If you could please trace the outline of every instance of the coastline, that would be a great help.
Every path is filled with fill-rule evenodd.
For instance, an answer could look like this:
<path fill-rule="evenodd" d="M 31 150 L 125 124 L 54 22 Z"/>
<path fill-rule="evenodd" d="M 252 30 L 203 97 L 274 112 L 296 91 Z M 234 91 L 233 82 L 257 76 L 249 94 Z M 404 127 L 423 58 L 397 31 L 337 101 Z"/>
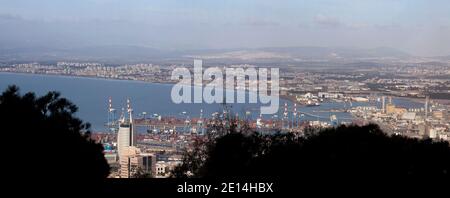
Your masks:
<path fill-rule="evenodd" d="M 177 84 L 174 82 L 167 82 L 147 81 L 138 80 L 126 79 L 112 78 L 100 77 L 90 76 L 74 75 L 54 74 L 33 73 L 25 72 L 10 72 L 0 71 L 0 74 L 6 74 L 21 75 L 40 76 L 44 77 L 49 76 L 53 77 L 70 78 L 78 78 L 96 80 L 115 81 L 119 81 L 123 82 L 123 81 L 144 83 L 155 84 L 166 85 L 170 85 Z"/>
<path fill-rule="evenodd" d="M 74 75 L 54 74 L 32 73 L 26 72 L 10 72 L 0 71 L 0 74 L 24 75 L 35 76 L 40 76 L 44 77 L 49 76 L 53 77 L 70 78 L 79 78 L 83 79 L 100 80 L 110 81 L 125 82 L 135 82 L 147 84 L 153 84 L 166 86 L 173 85 L 177 84 L 179 82 L 169 82 L 149 81 L 136 80 L 128 79 L 108 78 L 104 77 L 86 76 L 78 75 Z M 244 91 L 241 89 L 236 89 L 235 87 L 234 91 Z M 287 98 L 284 99 L 286 99 L 292 102 L 294 102 L 293 101 Z M 247 90 L 245 90 L 246 93 L 250 92 Z M 283 98 L 283 95 L 280 95 L 281 98 Z"/>
<path fill-rule="evenodd" d="M 171 82 L 149 81 L 137 80 L 127 79 L 111 78 L 103 77 L 91 76 L 75 75 L 53 74 L 36 73 L 22 72 L 18 72 L 0 71 L 0 74 L 26 75 L 35 76 L 43 76 L 41 77 L 49 76 L 53 77 L 70 78 L 78 78 L 96 80 L 114 81 L 129 82 L 145 83 L 152 84 L 156 84 L 168 86 L 169 85 L 173 85 L 177 83 L 178 82 Z M 405 97 L 395 96 L 395 98 L 401 98 L 420 103 L 424 103 L 425 98 Z M 289 101 L 295 103 L 296 101 L 295 97 L 290 95 L 279 95 L 280 97 L 281 98 Z M 450 99 L 447 100 L 443 99 L 431 99 L 441 104 L 446 105 L 450 105 Z M 240 91 L 239 89 L 235 89 L 235 90 Z M 248 92 L 248 89 L 244 91 Z"/>

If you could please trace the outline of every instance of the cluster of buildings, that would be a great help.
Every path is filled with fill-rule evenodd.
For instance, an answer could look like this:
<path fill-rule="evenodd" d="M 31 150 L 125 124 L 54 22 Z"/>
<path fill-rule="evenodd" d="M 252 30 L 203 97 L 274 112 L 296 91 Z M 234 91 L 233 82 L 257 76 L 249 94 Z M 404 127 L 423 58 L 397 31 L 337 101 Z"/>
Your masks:
<path fill-rule="evenodd" d="M 127 100 L 127 110 L 126 115 L 122 115 L 118 122 L 116 137 L 111 137 L 107 135 L 103 136 L 101 140 L 105 146 L 105 157 L 112 168 L 110 177 L 115 178 L 151 177 L 157 178 L 170 176 L 170 171 L 181 163 L 181 155 L 175 150 L 170 150 L 171 145 L 169 145 L 168 149 L 155 150 L 149 149 L 148 143 L 148 139 L 140 140 L 138 145 L 138 136 L 135 129 L 133 118 L 133 112 L 129 100 Z"/>
<path fill-rule="evenodd" d="M 271 130 L 275 128 L 291 132 L 300 132 L 307 127 L 330 127 L 339 124 L 352 123 L 363 124 L 372 122 L 377 124 L 387 133 L 419 138 L 429 138 L 450 141 L 450 66 L 441 64 L 403 63 L 382 63 L 384 64 L 365 67 L 360 65 L 347 68 L 321 68 L 313 69 L 298 67 L 290 67 L 280 68 L 280 96 L 290 100 L 294 104 L 289 107 L 287 105 L 281 106 L 281 114 L 275 115 L 268 119 L 259 118 L 250 121 L 250 126 L 262 130 Z M 114 127 L 114 133 L 106 134 L 100 138 L 105 147 L 105 156 L 113 169 L 110 177 L 125 178 L 147 175 L 154 177 L 168 177 L 172 169 L 181 163 L 182 149 L 186 148 L 204 133 L 202 112 L 199 119 L 164 120 L 160 118 L 155 121 L 143 119 L 133 119 L 132 110 L 128 101 L 127 116 L 122 115 L 118 122 Z M 99 63 L 79 62 L 59 62 L 55 64 L 28 63 L 7 65 L 0 67 L 0 72 L 12 72 L 93 77 L 166 83 L 176 82 L 170 79 L 172 71 L 179 65 L 170 65 L 138 64 L 114 66 L 108 66 Z M 330 102 L 350 104 L 342 109 L 327 109 L 329 114 L 324 118 L 319 116 L 300 111 L 300 107 L 317 107 Z M 392 98 L 400 97 L 412 100 L 421 100 L 422 107 L 406 107 L 396 103 Z M 141 134 L 136 133 L 136 125 L 154 126 L 149 133 Z M 351 121 L 335 115 L 343 112 L 348 113 L 352 116 Z M 231 65 L 226 68 L 252 68 L 257 66 L 251 65 Z M 245 86 L 249 87 L 258 85 L 257 80 L 248 79 Z M 166 123 L 170 128 L 157 129 L 158 123 Z M 314 118 L 307 121 L 303 118 L 310 116 Z M 246 89 L 236 84 L 236 89 Z M 352 105 L 352 103 L 364 103 L 365 105 Z"/>
<path fill-rule="evenodd" d="M 363 64 L 354 66 L 348 65 L 339 65 L 324 67 L 311 68 L 299 66 L 288 66 L 280 68 L 280 85 L 281 95 L 293 95 L 304 94 L 310 92 L 316 94 L 320 92 L 337 93 L 350 95 L 354 94 L 358 95 L 363 94 L 379 93 L 383 95 L 388 95 L 404 97 L 422 98 L 426 96 L 430 96 L 434 99 L 446 99 L 450 98 L 450 66 L 446 64 L 389 62 L 366 66 Z M 58 62 L 55 64 L 44 64 L 35 62 L 33 63 L 27 63 L 13 64 L 0 67 L 0 72 L 13 72 L 43 74 L 79 76 L 142 81 L 148 82 L 169 83 L 173 83 L 178 81 L 171 80 L 172 71 L 177 67 L 185 65 L 159 65 L 147 63 L 118 65 L 105 65 L 101 63 L 91 62 Z M 227 66 L 226 68 L 258 68 L 257 66 L 246 64 L 236 64 Z M 248 79 L 245 86 L 255 86 L 258 82 L 254 80 Z M 190 65 L 186 65 L 189 70 L 194 68 Z M 235 85 L 239 89 L 246 89 L 238 85 Z M 225 66 L 220 66 L 219 69 L 223 70 Z"/>
<path fill-rule="evenodd" d="M 427 97 L 423 106 L 410 108 L 399 105 L 389 96 L 380 96 L 375 103 L 364 97 L 356 97 L 324 92 L 317 94 L 307 94 L 297 97 L 302 98 L 333 100 L 346 100 L 365 105 L 350 105 L 344 109 L 331 109 L 335 112 L 348 112 L 354 117 L 348 123 L 335 115 L 329 116 L 329 121 L 317 120 L 305 120 L 303 116 L 314 116 L 301 111 L 294 102 L 290 108 L 286 102 L 282 108 L 283 112 L 279 117 L 270 119 L 258 118 L 249 122 L 250 126 L 263 132 L 266 130 L 281 129 L 288 132 L 297 132 L 301 134 L 305 128 L 316 128 L 331 127 L 341 124 L 358 124 L 377 123 L 386 133 L 418 138 L 428 138 L 439 140 L 450 141 L 450 115 L 448 107 L 432 101 Z M 122 115 L 117 126 L 115 133 L 105 133 L 100 140 L 105 146 L 105 157 L 112 168 L 111 178 L 130 178 L 145 175 L 157 178 L 169 177 L 172 170 L 182 163 L 182 156 L 184 149 L 189 149 L 193 142 L 203 137 L 203 133 L 198 132 L 192 127 L 187 131 L 183 129 L 184 122 L 180 119 L 168 118 L 134 119 L 132 115 L 133 111 L 128 100 L 126 116 Z M 169 127 L 173 126 L 173 130 L 160 131 L 149 126 L 158 126 L 161 122 Z M 149 132 L 137 134 L 136 126 L 146 126 L 150 128 Z M 191 127 L 201 119 L 193 119 Z"/>
<path fill-rule="evenodd" d="M 21 64 L 13 64 L 8 66 L 0 67 L 0 72 L 6 72 L 29 73 L 37 74 L 58 75 L 80 76 L 85 77 L 90 77 L 114 79 L 127 80 L 134 80 L 150 82 L 158 82 L 162 83 L 171 82 L 170 77 L 172 71 L 175 66 L 168 66 L 160 67 L 159 65 L 147 64 L 137 64 L 129 65 L 129 64 L 117 66 L 106 66 L 100 63 L 82 62 L 58 62 L 55 64 L 27 63 Z"/>
<path fill-rule="evenodd" d="M 422 108 L 409 108 L 398 106 L 392 101 L 392 97 L 387 97 L 383 96 L 381 107 L 373 106 L 363 107 L 359 107 L 352 109 L 353 115 L 369 122 L 374 122 L 381 126 L 384 131 L 393 134 L 401 135 L 418 138 L 429 138 L 439 140 L 450 141 L 450 116 L 448 107 L 436 103 L 432 103 L 428 97 L 426 97 L 424 105 Z"/>

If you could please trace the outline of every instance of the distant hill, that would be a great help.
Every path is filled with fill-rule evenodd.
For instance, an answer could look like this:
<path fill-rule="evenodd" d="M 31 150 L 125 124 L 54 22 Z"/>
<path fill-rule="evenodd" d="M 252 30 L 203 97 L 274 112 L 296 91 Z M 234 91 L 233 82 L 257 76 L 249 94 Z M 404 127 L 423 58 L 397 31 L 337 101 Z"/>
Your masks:
<path fill-rule="evenodd" d="M 396 57 L 401 58 L 410 57 L 410 55 L 402 51 L 391 48 L 384 47 L 369 49 L 361 49 L 339 48 L 312 47 L 290 47 L 286 48 L 262 48 L 270 51 L 288 53 L 294 56 L 302 57 L 325 58 L 329 57 L 360 58 L 371 58 L 378 57 L 376 58 L 387 57 Z"/>
<path fill-rule="evenodd" d="M 411 58 L 412 56 L 406 53 L 396 49 L 383 47 L 384 48 L 364 49 L 336 48 L 314 47 L 281 47 L 279 48 L 269 48 L 247 49 L 239 49 L 225 50 L 210 52 L 206 51 L 200 52 L 194 52 L 184 56 L 190 58 L 199 58 L 208 60 L 237 61 L 262 62 L 272 61 L 273 62 L 288 62 L 311 61 L 371 61 L 379 59 L 394 59 L 394 60 Z"/>
<path fill-rule="evenodd" d="M 200 58 L 214 62 L 218 61 L 225 62 L 292 62 L 316 60 L 353 60 L 390 59 L 403 59 L 412 57 L 411 55 L 396 49 L 384 47 L 380 48 L 368 49 L 333 48 L 319 47 L 279 47 L 257 48 L 222 49 L 186 50 L 161 50 L 147 47 L 135 46 L 109 45 L 111 46 L 100 46 L 58 49 L 54 48 L 35 47 L 7 49 L 7 48 L 0 49 L 0 61 L 56 61 L 61 60 L 90 61 L 111 62 L 118 63 L 141 62 L 153 62 L 173 60 L 187 61 L 196 58 Z"/>
<path fill-rule="evenodd" d="M 445 56 L 433 57 L 435 58 L 442 61 L 450 61 L 450 54 L 449 56 Z"/>
<path fill-rule="evenodd" d="M 5 61 L 48 61 L 69 60 L 109 62 L 116 62 L 120 63 L 150 61 L 156 59 L 164 59 L 166 58 L 180 56 L 177 52 L 171 51 L 165 51 L 152 48 L 136 46 L 126 46 L 112 45 L 110 46 L 96 46 L 90 47 L 68 48 L 60 48 L 62 49 L 37 47 L 27 48 L 0 49 L 0 60 Z"/>

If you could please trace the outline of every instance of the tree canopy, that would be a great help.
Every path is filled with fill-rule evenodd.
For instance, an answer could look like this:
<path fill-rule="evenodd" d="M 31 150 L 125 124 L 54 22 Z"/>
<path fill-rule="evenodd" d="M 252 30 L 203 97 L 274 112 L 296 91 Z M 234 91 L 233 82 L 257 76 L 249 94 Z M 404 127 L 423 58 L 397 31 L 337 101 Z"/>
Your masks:
<path fill-rule="evenodd" d="M 343 126 L 318 130 L 309 130 L 303 135 L 288 133 L 262 134 L 247 128 L 243 131 L 234 127 L 229 127 L 227 133 L 219 137 L 200 143 L 193 149 L 186 152 L 183 164 L 175 169 L 173 173 L 174 177 L 218 177 L 241 176 L 264 176 L 306 178 L 383 177 L 426 176 L 443 176 L 448 178 L 450 174 L 450 148 L 448 142 L 440 141 L 434 141 L 430 139 L 418 139 L 401 136 L 390 136 L 384 133 L 377 125 L 370 124 L 365 126 Z"/>
<path fill-rule="evenodd" d="M 2 144 L 3 149 L 2 152 L 7 154 L 4 159 L 8 160 L 8 170 L 17 178 L 28 178 L 39 179 L 39 181 L 48 180 L 52 180 L 56 182 L 80 180 L 81 183 L 86 182 L 99 181 L 107 177 L 109 173 L 109 166 L 104 158 L 102 145 L 97 143 L 90 138 L 90 125 L 75 117 L 74 115 L 77 111 L 77 107 L 65 98 L 60 97 L 60 94 L 56 92 L 50 92 L 43 96 L 38 97 L 33 93 L 27 93 L 22 96 L 19 92 L 19 88 L 15 86 L 9 86 L 0 96 L 0 126 L 1 138 L 4 143 L 14 143 L 9 145 Z"/>

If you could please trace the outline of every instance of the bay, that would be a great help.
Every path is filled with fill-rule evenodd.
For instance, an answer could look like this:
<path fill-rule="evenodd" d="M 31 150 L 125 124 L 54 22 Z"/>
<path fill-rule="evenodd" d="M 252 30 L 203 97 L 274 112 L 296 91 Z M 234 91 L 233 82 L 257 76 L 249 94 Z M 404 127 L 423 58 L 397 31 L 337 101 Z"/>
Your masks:
<path fill-rule="evenodd" d="M 219 104 L 208 104 L 204 103 L 198 104 L 176 104 L 172 102 L 170 93 L 173 85 L 135 81 L 79 77 L 65 76 L 45 75 L 10 73 L 0 73 L 0 91 L 2 92 L 6 89 L 8 85 L 18 85 L 22 94 L 32 91 L 39 95 L 43 95 L 50 91 L 56 91 L 60 92 L 62 96 L 68 99 L 78 106 L 80 110 L 75 114 L 86 122 L 91 123 L 93 131 L 107 131 L 105 124 L 108 120 L 108 98 L 111 97 L 113 106 L 117 111 L 117 116 L 119 116 L 122 108 L 126 108 L 126 99 L 130 98 L 135 117 L 142 117 L 142 112 L 146 112 L 148 116 L 155 114 L 166 116 L 171 116 L 185 118 L 186 116 L 195 117 L 200 117 L 200 109 L 202 109 L 204 117 L 209 117 L 216 112 L 222 112 L 223 105 Z M 298 107 L 299 112 L 304 113 L 303 120 L 312 120 L 329 121 L 330 115 L 336 115 L 339 120 L 344 121 L 349 121 L 353 118 L 348 112 L 326 112 L 327 110 L 344 108 L 349 104 L 333 102 L 326 102 L 316 107 Z M 255 118 L 259 116 L 259 107 L 262 105 L 267 106 L 267 104 L 253 104 L 246 103 L 242 104 L 230 104 L 233 112 L 244 116 L 246 111 L 252 112 L 250 117 Z M 422 107 L 423 104 L 403 99 L 395 98 L 393 103 L 410 108 L 415 108 Z M 287 103 L 290 112 L 292 109 L 292 102 L 280 98 L 280 107 L 277 115 L 264 115 L 265 119 L 276 117 L 281 118 L 284 110 L 284 104 Z M 363 106 L 374 105 L 369 103 L 360 103 L 354 102 L 351 106 Z"/>

